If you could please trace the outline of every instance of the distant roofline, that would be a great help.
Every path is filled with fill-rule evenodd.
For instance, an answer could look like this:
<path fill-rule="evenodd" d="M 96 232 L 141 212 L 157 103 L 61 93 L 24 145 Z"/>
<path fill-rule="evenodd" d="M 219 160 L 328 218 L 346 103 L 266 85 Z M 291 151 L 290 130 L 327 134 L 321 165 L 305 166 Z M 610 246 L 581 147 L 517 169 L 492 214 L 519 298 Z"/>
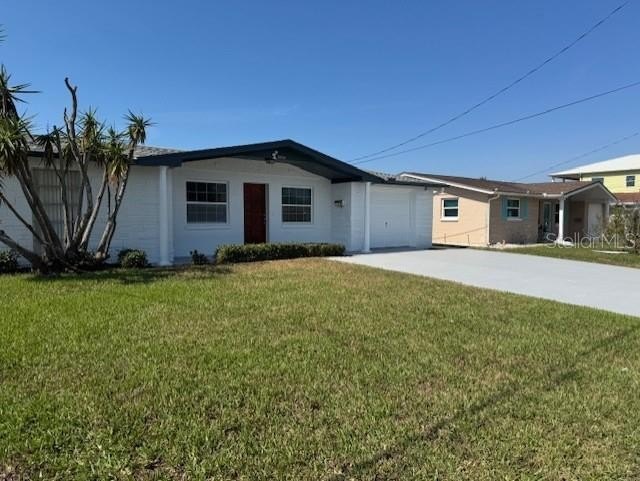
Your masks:
<path fill-rule="evenodd" d="M 432 182 L 442 182 L 443 186 L 447 184 L 448 186 L 481 193 L 488 195 L 513 196 L 541 198 L 559 198 L 572 196 L 595 187 L 601 187 L 612 200 L 616 199 L 614 194 L 599 181 L 580 181 L 565 183 L 555 183 L 551 182 L 535 183 L 521 183 L 501 181 L 480 178 L 476 179 L 468 177 L 450 176 L 435 174 L 427 174 L 411 172 L 403 172 L 401 176 L 417 178 Z M 543 189 L 554 184 L 568 186 L 566 190 L 558 192 L 547 192 Z M 484 188 L 473 184 L 474 181 L 491 184 L 495 184 L 495 188 Z M 464 182 L 471 181 L 471 185 Z"/>
<path fill-rule="evenodd" d="M 640 154 L 630 154 L 627 155 L 582 165 L 569 169 L 549 174 L 550 177 L 555 178 L 571 179 L 575 180 L 579 179 L 581 175 L 587 174 L 610 173 L 632 171 L 640 171 Z"/>

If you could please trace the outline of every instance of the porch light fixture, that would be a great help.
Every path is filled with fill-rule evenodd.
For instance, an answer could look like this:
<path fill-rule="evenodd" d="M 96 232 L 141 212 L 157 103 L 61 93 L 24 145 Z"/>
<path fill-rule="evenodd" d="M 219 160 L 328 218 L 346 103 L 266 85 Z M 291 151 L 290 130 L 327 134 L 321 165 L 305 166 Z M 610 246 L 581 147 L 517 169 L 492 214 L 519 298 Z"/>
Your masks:
<path fill-rule="evenodd" d="M 277 161 L 282 161 L 287 159 L 286 155 L 279 154 L 278 150 L 274 150 L 271 154 L 271 156 L 265 158 L 265 160 L 268 164 L 272 164 L 276 162 Z"/>
<path fill-rule="evenodd" d="M 344 206 L 344 201 L 341 199 L 334 201 L 334 205 L 339 208 L 343 208 Z"/>

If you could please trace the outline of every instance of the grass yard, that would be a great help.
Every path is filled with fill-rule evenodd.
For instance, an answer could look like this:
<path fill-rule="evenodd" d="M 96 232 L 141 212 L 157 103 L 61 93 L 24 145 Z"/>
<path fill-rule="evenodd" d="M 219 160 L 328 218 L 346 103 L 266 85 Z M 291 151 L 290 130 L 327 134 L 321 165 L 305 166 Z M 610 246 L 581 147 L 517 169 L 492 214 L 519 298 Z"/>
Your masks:
<path fill-rule="evenodd" d="M 596 249 L 584 247 L 554 247 L 550 245 L 539 245 L 541 246 L 521 247 L 501 250 L 505 252 L 520 254 L 527 254 L 581 261 L 630 267 L 636 268 L 640 268 L 640 255 L 629 253 L 610 253 L 598 252 L 598 250 L 611 250 L 606 247 Z"/>
<path fill-rule="evenodd" d="M 209 479 L 366 480 L 639 479 L 640 471 L 640 325 L 637 319 L 384 271 L 321 260 L 297 260 L 229 267 L 225 270 L 105 272 L 78 278 L 40 279 L 27 275 L 0 277 L 0 479 Z"/>

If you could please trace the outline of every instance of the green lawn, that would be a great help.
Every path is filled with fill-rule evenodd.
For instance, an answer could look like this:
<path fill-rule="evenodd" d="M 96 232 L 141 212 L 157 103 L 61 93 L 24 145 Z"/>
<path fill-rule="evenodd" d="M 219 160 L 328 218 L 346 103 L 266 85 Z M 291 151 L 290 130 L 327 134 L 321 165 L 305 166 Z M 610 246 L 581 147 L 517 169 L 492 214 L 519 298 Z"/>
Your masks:
<path fill-rule="evenodd" d="M 106 272 L 79 278 L 39 279 L 26 275 L 0 278 L 0 479 L 200 479 L 377 480 L 636 479 L 640 478 L 640 325 L 638 319 L 405 275 L 321 260 L 299 260 L 230 267 L 226 270 Z"/>
<path fill-rule="evenodd" d="M 507 249 L 501 251 L 519 254 L 527 254 L 589 262 L 616 265 L 636 268 L 640 268 L 640 256 L 632 253 L 613 253 L 597 252 L 604 250 L 610 250 L 605 247 L 596 249 L 584 247 L 560 247 L 549 244 L 545 245 Z"/>

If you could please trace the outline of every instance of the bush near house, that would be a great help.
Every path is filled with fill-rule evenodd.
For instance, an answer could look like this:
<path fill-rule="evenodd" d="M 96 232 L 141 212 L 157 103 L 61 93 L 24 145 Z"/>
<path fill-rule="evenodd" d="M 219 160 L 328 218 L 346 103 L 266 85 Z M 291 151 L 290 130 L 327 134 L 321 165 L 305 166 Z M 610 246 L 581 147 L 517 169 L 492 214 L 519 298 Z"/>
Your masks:
<path fill-rule="evenodd" d="M 266 243 L 262 244 L 228 245 L 223 245 L 218 248 L 215 255 L 217 263 L 230 263 L 251 262 L 300 258 L 305 257 L 316 257 L 339 256 L 344 255 L 345 247 L 339 244 L 321 243 Z"/>
<path fill-rule="evenodd" d="M 124 268 L 144 268 L 149 266 L 148 258 L 146 254 L 143 250 L 133 249 L 125 249 L 120 251 L 118 255 L 118 261 L 120 266 Z"/>
<path fill-rule="evenodd" d="M 0 251 L 0 274 L 14 273 L 18 271 L 18 257 L 16 253 L 7 249 L 6 251 Z"/>
<path fill-rule="evenodd" d="M 198 250 L 194 250 L 190 252 L 192 265 L 206 265 L 210 262 L 209 261 L 206 255 L 202 253 L 201 254 Z"/>

